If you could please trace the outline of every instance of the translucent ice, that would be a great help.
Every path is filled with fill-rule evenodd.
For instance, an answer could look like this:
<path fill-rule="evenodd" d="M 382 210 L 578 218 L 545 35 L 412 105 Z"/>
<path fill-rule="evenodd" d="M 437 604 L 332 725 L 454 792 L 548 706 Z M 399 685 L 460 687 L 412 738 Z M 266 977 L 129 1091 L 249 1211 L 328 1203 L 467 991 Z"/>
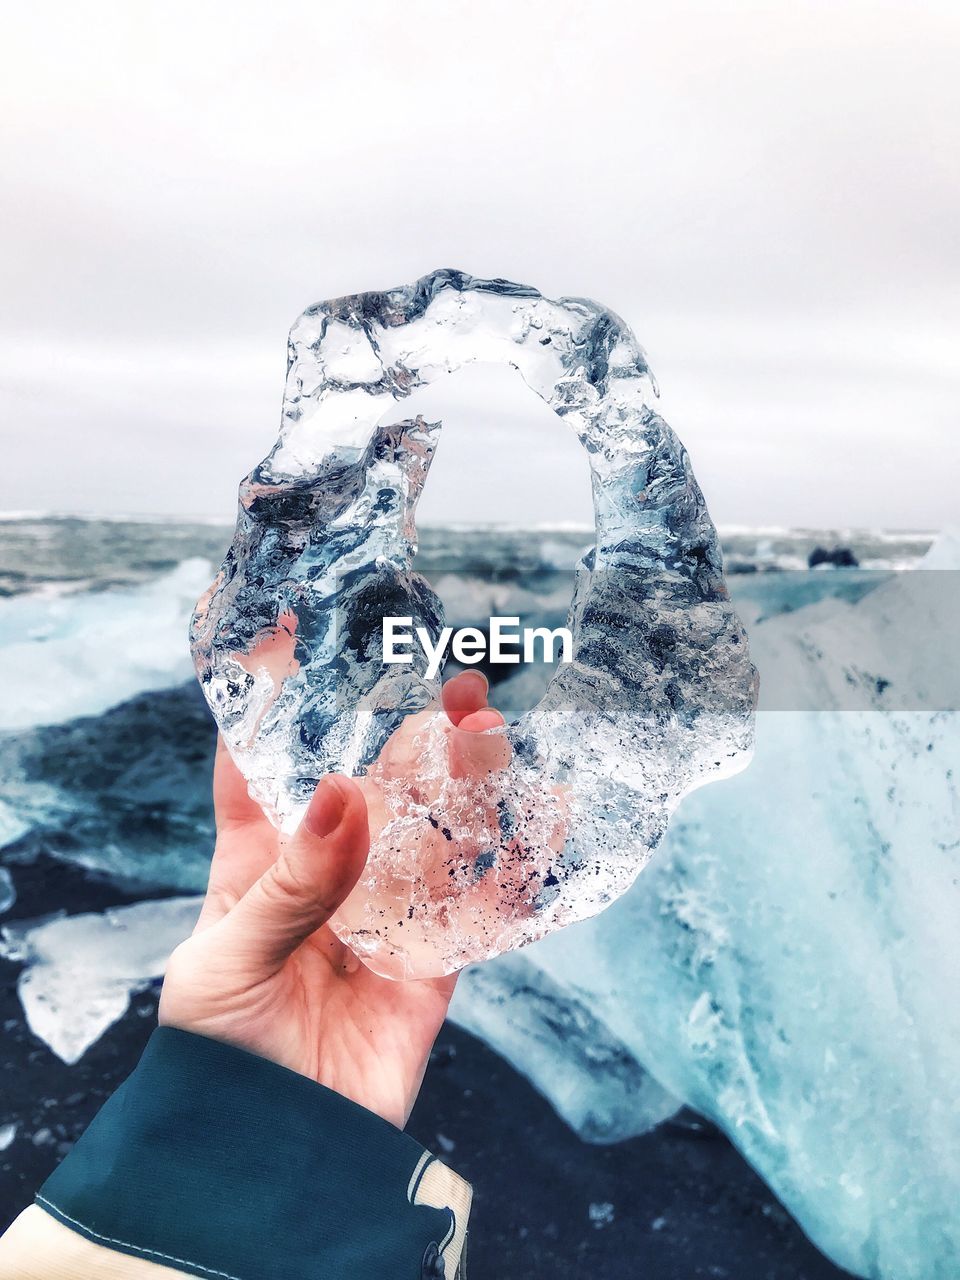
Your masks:
<path fill-rule="evenodd" d="M 551 1102 L 564 1119 L 588 1141 L 610 1142 L 646 1131 L 675 1113 L 682 1104 L 651 1077 L 634 1055 L 566 984 L 554 981 L 539 964 L 529 962 L 524 953 L 501 956 L 496 963 L 471 966 L 462 975 L 451 1012 L 454 1021 L 483 1040 L 519 1069 Z"/>
<path fill-rule="evenodd" d="M 16 901 L 16 893 L 12 878 L 8 869 L 0 866 L 0 914 L 7 912 L 12 908 Z"/>
<path fill-rule="evenodd" d="M 364 877 L 334 922 L 339 934 L 375 971 L 396 977 L 435 975 L 517 946 L 598 911 L 628 887 L 660 839 L 679 799 L 705 781 L 742 768 L 752 744 L 755 681 L 742 628 L 727 597 L 715 532 L 681 443 L 645 400 L 651 384 L 644 355 L 621 319 L 594 303 L 576 298 L 551 301 L 528 287 L 441 270 L 406 288 L 339 299 L 311 307 L 292 328 L 282 426 L 275 448 L 242 484 L 234 544 L 195 617 L 191 640 L 199 678 L 228 745 L 264 810 L 285 830 L 296 825 L 319 776 L 334 769 L 361 776 L 372 818 L 372 850 Z M 507 363 L 576 432 L 589 458 L 596 516 L 596 543 L 578 567 L 568 623 L 574 638 L 574 661 L 560 667 L 541 702 L 512 725 L 490 734 L 481 768 L 456 769 L 457 734 L 437 706 L 438 681 L 425 679 L 426 659 L 417 650 L 410 666 L 383 665 L 382 617 L 409 617 L 436 641 L 443 621 L 440 598 L 412 568 L 416 547 L 415 511 L 441 425 L 396 416 L 396 406 L 415 388 L 473 361 Z"/>
<path fill-rule="evenodd" d="M 202 901 L 198 897 L 181 897 L 36 922 L 17 923 L 0 929 L 0 956 L 24 963 L 18 982 L 18 992 L 30 1030 L 50 1047 L 64 1062 L 73 1063 L 126 1011 L 132 994 L 149 986 L 153 979 L 163 974 L 171 951 L 193 930 Z"/>
<path fill-rule="evenodd" d="M 495 959 L 480 982 L 462 982 L 452 1012 L 468 1026 L 492 1028 L 491 1038 L 587 1137 L 615 1139 L 648 1127 L 643 1107 L 626 1116 L 621 1106 L 625 1056 L 644 1066 L 661 1085 L 721 1125 L 818 1245 L 854 1274 L 890 1280 L 954 1280 L 960 1272 L 960 725 L 955 691 L 948 699 L 940 673 L 955 671 L 956 638 L 960 630 L 960 539 L 936 543 L 921 571 L 894 574 L 852 604 L 834 597 L 773 618 L 761 612 L 748 625 L 764 693 L 790 685 L 795 710 L 761 710 L 754 763 L 739 779 L 692 796 L 672 824 L 656 863 L 608 913 L 525 950 L 521 975 Z M 574 1039 L 540 1037 L 544 983 L 570 1026 L 589 1016 L 622 1051 L 604 1083 Z M 852 687 L 861 689 L 858 710 L 847 702 Z M 509 1032 L 496 1026 L 508 1010 Z"/>

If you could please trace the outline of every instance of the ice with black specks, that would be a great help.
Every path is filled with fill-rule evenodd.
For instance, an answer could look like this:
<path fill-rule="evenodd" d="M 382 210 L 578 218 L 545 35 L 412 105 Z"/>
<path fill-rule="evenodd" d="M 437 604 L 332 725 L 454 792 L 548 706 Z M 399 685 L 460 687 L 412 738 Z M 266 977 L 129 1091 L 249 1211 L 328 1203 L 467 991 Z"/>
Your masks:
<path fill-rule="evenodd" d="M 242 484 L 234 543 L 195 615 L 191 636 L 197 674 L 223 736 L 261 806 L 283 831 L 296 827 L 319 777 L 338 770 L 360 777 L 371 814 L 372 848 L 364 875 L 332 923 L 340 936 L 376 972 L 395 978 L 436 976 L 517 947 L 598 912 L 629 887 L 659 842 L 680 799 L 704 782 L 738 772 L 749 758 L 754 729 L 755 679 L 742 626 L 727 594 L 716 533 L 681 442 L 649 403 L 654 387 L 643 352 L 622 319 L 593 301 L 548 298 L 525 286 L 440 270 L 404 288 L 343 298 L 310 307 L 293 326 L 280 437 Z M 508 363 L 577 435 L 590 460 L 597 537 L 579 563 L 568 620 L 575 648 L 537 705 L 501 730 L 490 730 L 490 762 L 478 773 L 451 769 L 455 733 L 438 706 L 439 685 L 418 648 L 410 665 L 383 664 L 382 617 L 408 616 L 436 642 L 444 621 L 440 598 L 416 570 L 416 510 L 441 425 L 403 416 L 402 403 L 414 389 L 472 362 Z"/>

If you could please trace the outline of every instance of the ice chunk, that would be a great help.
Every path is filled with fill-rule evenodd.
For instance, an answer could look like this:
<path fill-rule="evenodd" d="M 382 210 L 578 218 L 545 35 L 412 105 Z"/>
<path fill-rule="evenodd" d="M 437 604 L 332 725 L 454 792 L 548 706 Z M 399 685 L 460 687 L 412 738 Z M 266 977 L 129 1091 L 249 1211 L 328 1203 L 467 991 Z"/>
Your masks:
<path fill-rule="evenodd" d="M 844 708 L 853 681 L 869 709 L 760 712 L 755 761 L 742 777 L 692 796 L 674 822 L 655 865 L 603 916 L 533 945 L 522 958 L 543 977 L 515 982 L 497 959 L 484 976 L 493 995 L 487 1011 L 470 1010 L 477 1026 L 506 1006 L 513 1030 L 498 1043 L 547 1093 L 573 1125 L 588 1123 L 593 1137 L 602 1111 L 603 1083 L 576 1055 L 566 1057 L 564 1073 L 552 1071 L 556 1046 L 538 1044 L 541 980 L 593 1015 L 665 1088 L 722 1126 L 818 1245 L 838 1263 L 859 1275 L 895 1280 L 955 1280 L 960 1252 L 960 1002 L 960 725 L 955 700 L 943 706 L 932 696 L 941 670 L 955 671 L 956 636 L 960 628 L 959 559 L 942 539 L 927 562 L 946 570 L 894 573 L 855 603 L 832 599 L 752 624 L 750 642 L 765 685 L 768 668 L 793 672 L 795 706 Z M 610 1073 L 611 1114 L 620 1106 L 621 1076 Z M 883 711 L 895 690 L 909 710 Z"/>
<path fill-rule="evenodd" d="M 7 912 L 16 904 L 16 892 L 11 875 L 8 869 L 0 866 L 0 914 Z"/>
<path fill-rule="evenodd" d="M 32 824 L 24 819 L 21 813 L 19 813 L 6 801 L 0 799 L 0 848 L 13 843 L 29 830 Z"/>
<path fill-rule="evenodd" d="M 623 1043 L 619 1041 L 585 1003 L 578 1000 L 570 988 L 551 979 L 542 969 L 516 954 L 503 956 L 494 964 L 471 967 L 461 976 L 450 1011 L 452 1020 L 482 1039 L 509 1061 L 548 1098 L 563 1117 L 588 1141 L 611 1142 L 649 1130 L 676 1111 L 681 1103 L 653 1080 Z"/>
<path fill-rule="evenodd" d="M 752 745 L 755 686 L 744 634 L 727 596 L 716 535 L 681 442 L 647 403 L 651 383 L 645 357 L 618 316 L 586 299 L 549 300 L 527 286 L 439 271 L 407 287 L 314 305 L 293 326 L 280 439 L 242 485 L 235 540 L 215 582 L 199 603 L 191 639 L 198 675 L 225 740 L 267 814 L 286 831 L 296 826 L 318 778 L 331 769 L 361 775 L 372 818 L 372 852 L 360 883 L 333 923 L 338 933 L 375 971 L 392 977 L 433 976 L 512 948 L 600 910 L 630 885 L 661 837 L 678 800 L 705 781 L 737 772 Z M 414 570 L 415 512 L 441 425 L 395 415 L 412 389 L 476 361 L 508 364 L 575 431 L 590 459 L 596 516 L 596 543 L 579 562 L 569 620 L 575 660 L 559 668 L 541 702 L 503 730 L 491 730 L 481 769 L 451 767 L 458 746 L 419 651 L 410 665 L 384 665 L 380 624 L 385 616 L 408 617 L 436 642 L 443 620 L 440 598 Z"/>
<path fill-rule="evenodd" d="M 591 1223 L 596 1229 L 601 1229 L 612 1224 L 615 1220 L 615 1206 L 610 1202 L 592 1202 L 588 1207 L 588 1216 Z"/>
<path fill-rule="evenodd" d="M 922 559 L 919 567 L 925 571 L 938 571 L 955 572 L 960 571 L 960 526 L 945 529 L 939 533 Z"/>
<path fill-rule="evenodd" d="M 0 954 L 27 965 L 18 979 L 18 992 L 30 1030 L 41 1039 L 66 1063 L 74 1063 L 126 1011 L 132 993 L 142 990 L 163 973 L 171 951 L 194 929 L 202 898 L 192 896 L 147 902 L 97 913 L 82 914 L 34 923 L 20 923 L 0 929 Z"/>

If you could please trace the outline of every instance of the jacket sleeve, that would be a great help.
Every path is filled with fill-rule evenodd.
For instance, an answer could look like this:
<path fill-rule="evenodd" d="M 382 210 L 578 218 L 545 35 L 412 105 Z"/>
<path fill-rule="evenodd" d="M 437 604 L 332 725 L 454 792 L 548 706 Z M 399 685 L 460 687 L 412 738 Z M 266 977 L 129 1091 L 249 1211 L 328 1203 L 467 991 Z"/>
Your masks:
<path fill-rule="evenodd" d="M 461 1273 L 471 1193 L 469 1186 L 405 1134 L 356 1104 L 292 1071 L 227 1045 L 169 1027 L 155 1031 L 136 1070 L 109 1100 L 70 1153 L 0 1242 L 0 1280 L 161 1280 L 186 1275 L 216 1280 L 316 1280 L 319 1276 L 371 1280 L 455 1280 Z"/>

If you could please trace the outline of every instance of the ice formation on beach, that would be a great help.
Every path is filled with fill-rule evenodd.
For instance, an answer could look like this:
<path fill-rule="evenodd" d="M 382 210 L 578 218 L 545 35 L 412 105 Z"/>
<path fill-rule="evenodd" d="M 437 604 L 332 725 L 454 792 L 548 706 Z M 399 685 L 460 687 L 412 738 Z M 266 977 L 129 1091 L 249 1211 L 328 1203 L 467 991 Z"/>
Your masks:
<path fill-rule="evenodd" d="M 439 975 L 522 944 L 598 911 L 627 889 L 660 839 L 679 800 L 701 783 L 742 769 L 752 745 L 755 681 L 744 633 L 726 592 L 716 534 L 682 445 L 646 401 L 651 383 L 643 352 L 618 316 L 586 299 L 549 300 L 527 286 L 439 271 L 405 288 L 344 298 L 310 307 L 292 328 L 281 435 L 271 452 L 242 483 L 235 541 L 193 621 L 192 646 L 201 683 L 227 744 L 267 813 L 285 831 L 295 827 L 320 775 L 335 769 L 361 776 L 372 818 L 372 851 L 363 879 L 334 921 L 340 936 L 377 972 L 394 977 Z M 416 387 L 477 361 L 507 364 L 577 433 L 590 461 L 596 518 L 596 544 L 579 563 L 569 617 L 575 659 L 558 670 L 539 704 L 503 730 L 490 730 L 480 766 L 456 769 L 457 735 L 437 706 L 438 681 L 427 679 L 421 652 L 406 666 L 384 666 L 380 625 L 385 616 L 408 617 L 436 642 L 443 622 L 440 598 L 413 568 L 416 545 L 415 512 L 441 425 L 397 416 L 397 407 Z"/>
<path fill-rule="evenodd" d="M 75 1063 L 92 1043 L 126 1011 L 132 993 L 143 989 L 163 973 L 171 951 L 193 930 L 201 904 L 196 896 L 143 903 L 99 913 L 87 913 L 36 922 L 20 922 L 0 928 L 0 956 L 25 964 L 18 981 L 18 992 L 30 1030 L 47 1044 L 64 1062 Z"/>
<path fill-rule="evenodd" d="M 955 648 L 960 626 L 960 540 L 937 543 L 919 571 L 869 579 L 870 589 L 851 602 L 830 597 L 792 612 L 745 614 L 763 687 L 755 760 L 740 778 L 692 797 L 674 821 L 655 864 L 609 912 L 526 949 L 522 974 L 495 959 L 480 982 L 461 983 L 452 1016 L 478 1030 L 546 1092 L 562 1114 L 588 1138 L 617 1140 L 648 1127 L 642 1106 L 631 1116 L 620 1107 L 623 1062 L 633 1057 L 668 1091 L 719 1123 L 823 1251 L 855 1274 L 888 1280 L 955 1280 L 960 1264 L 960 1002 L 960 743 Z M 604 1090 L 575 1030 L 587 1018 L 620 1053 L 610 1081 L 608 1129 L 600 1132 Z M 547 984 L 571 1031 L 567 1040 L 540 1037 L 539 985 Z M 776 709 L 762 710 L 768 687 Z M 788 686 L 793 710 L 782 710 Z"/>
<path fill-rule="evenodd" d="M 647 1131 L 675 1113 L 682 1103 L 660 1086 L 633 1054 L 567 985 L 555 982 L 541 965 L 528 961 L 525 952 L 504 955 L 492 963 L 471 966 L 461 975 L 451 1015 L 455 1022 L 490 1045 L 527 1077 L 565 1119 L 586 1141 L 609 1142 Z"/>

